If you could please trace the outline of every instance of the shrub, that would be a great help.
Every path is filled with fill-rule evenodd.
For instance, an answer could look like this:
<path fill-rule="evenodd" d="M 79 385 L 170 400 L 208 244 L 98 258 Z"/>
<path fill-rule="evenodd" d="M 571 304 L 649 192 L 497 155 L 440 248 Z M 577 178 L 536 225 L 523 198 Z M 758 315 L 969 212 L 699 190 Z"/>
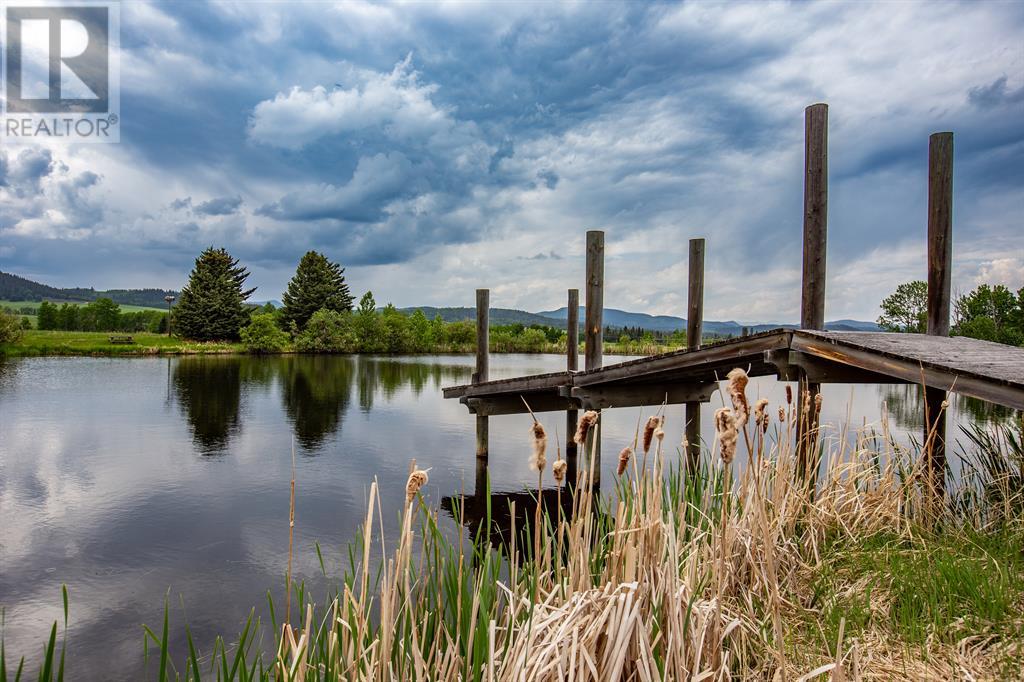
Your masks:
<path fill-rule="evenodd" d="M 23 333 L 19 316 L 13 314 L 4 307 L 0 311 L 0 343 L 15 343 L 21 339 Z"/>
<path fill-rule="evenodd" d="M 241 340 L 250 352 L 259 353 L 275 352 L 283 349 L 287 346 L 289 339 L 288 334 L 280 329 L 273 314 L 261 313 L 253 316 L 249 325 L 241 330 Z"/>
<path fill-rule="evenodd" d="M 356 351 L 358 342 L 352 314 L 347 312 L 337 312 L 326 309 L 321 309 L 314 313 L 309 319 L 304 329 L 296 338 L 296 349 L 302 352 L 316 353 L 339 352 L 347 353 Z"/>

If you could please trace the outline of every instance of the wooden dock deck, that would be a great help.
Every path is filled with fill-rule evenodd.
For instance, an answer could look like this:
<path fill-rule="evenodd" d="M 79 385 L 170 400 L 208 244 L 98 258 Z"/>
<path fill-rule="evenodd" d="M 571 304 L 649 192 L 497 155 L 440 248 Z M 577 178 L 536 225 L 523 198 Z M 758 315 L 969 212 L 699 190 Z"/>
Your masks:
<path fill-rule="evenodd" d="M 811 383 L 914 383 L 945 391 L 951 391 L 1024 411 L 1024 349 L 965 337 L 942 337 L 917 334 L 870 332 L 836 332 L 778 329 L 691 350 L 682 350 L 615 364 L 588 371 L 548 373 L 444 388 L 444 398 L 459 399 L 472 413 L 484 416 L 527 412 L 524 399 L 534 412 L 579 409 L 593 409 L 706 401 L 732 367 L 743 367 L 750 376 L 775 376 L 782 380 L 796 380 L 802 376 Z"/>

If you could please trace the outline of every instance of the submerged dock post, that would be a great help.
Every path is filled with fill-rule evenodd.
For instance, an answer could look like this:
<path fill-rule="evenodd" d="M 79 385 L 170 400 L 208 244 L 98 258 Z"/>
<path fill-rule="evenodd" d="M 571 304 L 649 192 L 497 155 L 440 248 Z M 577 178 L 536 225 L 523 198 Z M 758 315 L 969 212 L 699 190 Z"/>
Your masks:
<path fill-rule="evenodd" d="M 567 371 L 573 372 L 578 370 L 579 316 L 579 289 L 569 289 L 567 305 Z M 575 408 L 566 411 L 565 454 L 567 465 L 567 480 L 574 484 L 577 477 L 577 446 L 574 440 L 574 436 L 577 424 L 578 412 Z"/>
<path fill-rule="evenodd" d="M 927 231 L 928 255 L 927 334 L 934 336 L 949 336 L 952 257 L 953 135 L 952 131 L 931 134 L 929 141 L 928 216 Z M 947 395 L 942 389 L 925 387 L 924 446 L 931 486 L 937 491 L 944 491 L 946 460 L 946 411 L 941 406 Z"/>
<path fill-rule="evenodd" d="M 818 103 L 805 108 L 805 153 L 801 329 L 824 330 L 827 228 L 828 180 L 828 104 Z M 801 382 L 797 403 L 798 425 L 797 431 L 798 467 L 800 475 L 805 478 L 810 474 L 811 458 L 817 441 L 818 413 L 815 399 L 820 391 L 820 384 L 805 382 Z M 810 408 L 805 414 L 804 405 L 808 399 Z M 809 395 L 805 399 L 805 390 Z"/>
<path fill-rule="evenodd" d="M 702 340 L 705 241 L 703 238 L 689 239 L 688 280 L 688 301 L 686 327 L 687 350 L 699 350 Z M 700 462 L 700 441 L 701 427 L 700 402 L 692 401 L 685 403 L 685 436 L 687 444 L 687 472 L 696 472 Z"/>
<path fill-rule="evenodd" d="M 604 280 L 604 231 L 592 230 L 586 233 L 586 291 L 585 314 L 585 369 L 588 371 L 600 368 L 603 363 L 603 302 Z M 603 429 L 599 427 L 593 438 L 593 467 L 592 477 L 595 485 L 600 483 L 600 464 L 601 456 L 600 433 Z"/>
<path fill-rule="evenodd" d="M 476 366 L 472 379 L 472 383 L 482 383 L 488 381 L 489 375 L 489 289 L 476 289 Z M 487 416 L 476 415 L 476 454 L 478 458 L 484 459 L 488 458 L 489 444 L 489 425 Z"/>

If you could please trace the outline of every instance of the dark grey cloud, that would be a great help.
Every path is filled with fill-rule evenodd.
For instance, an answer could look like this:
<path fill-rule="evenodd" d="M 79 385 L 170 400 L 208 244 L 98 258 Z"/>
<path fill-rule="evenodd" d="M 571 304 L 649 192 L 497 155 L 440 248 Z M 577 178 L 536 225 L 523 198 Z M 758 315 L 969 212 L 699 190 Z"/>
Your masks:
<path fill-rule="evenodd" d="M 197 213 L 209 216 L 219 216 L 230 215 L 236 213 L 242 204 L 242 198 L 237 196 L 235 197 L 225 197 L 213 198 L 195 205 L 194 210 Z"/>
<path fill-rule="evenodd" d="M 968 92 L 968 100 L 977 107 L 993 107 L 1024 102 L 1024 84 L 1012 90 L 1008 87 L 1008 77 L 1004 75 L 987 85 L 973 87 Z"/>

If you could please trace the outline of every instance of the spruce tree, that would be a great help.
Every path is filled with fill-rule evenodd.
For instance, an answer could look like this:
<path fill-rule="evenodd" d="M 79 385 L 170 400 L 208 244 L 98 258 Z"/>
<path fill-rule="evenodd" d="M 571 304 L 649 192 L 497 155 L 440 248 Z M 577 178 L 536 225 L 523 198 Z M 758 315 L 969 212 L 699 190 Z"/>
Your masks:
<path fill-rule="evenodd" d="M 221 340 L 239 340 L 241 328 L 248 324 L 249 314 L 244 303 L 256 289 L 243 290 L 243 285 L 250 273 L 224 249 L 208 247 L 196 260 L 187 285 L 182 290 L 177 304 L 173 310 L 173 330 L 184 338 L 198 341 Z"/>
<path fill-rule="evenodd" d="M 282 297 L 281 321 L 286 329 L 291 327 L 293 323 L 300 332 L 315 312 L 322 309 L 338 312 L 348 311 L 352 309 L 353 298 L 345 281 L 343 268 L 316 251 L 309 251 L 302 258 Z"/>

